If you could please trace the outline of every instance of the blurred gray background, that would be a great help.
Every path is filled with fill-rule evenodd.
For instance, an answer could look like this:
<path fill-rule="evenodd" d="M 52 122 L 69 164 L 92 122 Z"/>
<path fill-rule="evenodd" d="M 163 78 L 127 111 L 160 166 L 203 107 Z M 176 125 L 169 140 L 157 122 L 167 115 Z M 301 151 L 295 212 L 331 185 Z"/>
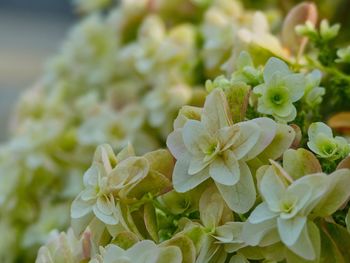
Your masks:
<path fill-rule="evenodd" d="M 11 112 L 20 93 L 25 89 L 31 86 L 41 76 L 46 60 L 58 52 L 60 46 L 66 35 L 69 28 L 74 22 L 75 18 L 70 0 L 0 0 L 0 141 L 5 140 L 8 136 L 8 124 Z"/>

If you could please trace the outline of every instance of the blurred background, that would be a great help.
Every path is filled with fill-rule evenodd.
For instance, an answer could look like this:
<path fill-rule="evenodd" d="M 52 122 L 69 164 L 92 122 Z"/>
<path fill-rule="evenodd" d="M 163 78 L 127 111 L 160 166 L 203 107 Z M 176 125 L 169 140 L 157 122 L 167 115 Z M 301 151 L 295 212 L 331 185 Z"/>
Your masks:
<path fill-rule="evenodd" d="M 61 44 L 65 37 L 70 26 L 75 22 L 75 18 L 70 0 L 0 0 L 0 141 L 3 141 L 8 135 L 8 127 L 9 117 L 20 93 L 26 88 L 32 85 L 42 74 L 46 61 L 58 51 Z"/>
<path fill-rule="evenodd" d="M 78 19 L 74 14 L 71 0 L 0 0 L 0 141 L 4 141 L 8 134 L 8 127 L 9 117 L 20 93 L 26 88 L 30 87 L 42 74 L 45 64 L 50 57 L 56 54 L 70 27 Z M 320 10 L 321 17 L 327 17 L 333 22 L 342 22 L 342 31 L 340 39 L 344 38 L 348 40 L 349 34 L 350 19 L 348 17 L 348 10 L 350 10 L 350 0 L 317 0 L 316 2 Z M 258 9 L 266 9 L 278 7 L 284 14 L 288 12 L 293 5 L 297 4 L 301 0 L 286 0 L 282 1 L 274 0 L 242 0 L 247 8 Z"/>

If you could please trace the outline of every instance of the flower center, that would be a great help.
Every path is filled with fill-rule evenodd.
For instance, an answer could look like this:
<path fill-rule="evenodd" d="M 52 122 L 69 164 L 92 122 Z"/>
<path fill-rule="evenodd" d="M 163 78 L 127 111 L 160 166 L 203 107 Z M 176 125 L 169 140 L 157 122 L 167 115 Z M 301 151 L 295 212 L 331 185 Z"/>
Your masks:
<path fill-rule="evenodd" d="M 215 144 L 211 144 L 205 152 L 205 154 L 210 156 L 211 155 L 216 151 L 216 149 L 217 145 Z"/>
<path fill-rule="evenodd" d="M 283 103 L 284 99 L 283 100 L 283 95 L 279 93 L 275 93 L 271 98 L 271 99 L 274 104 L 281 105 Z"/>
<path fill-rule="evenodd" d="M 296 200 L 289 199 L 287 200 L 283 200 L 280 205 L 280 208 L 281 212 L 286 213 L 288 214 L 292 212 L 292 211 L 295 206 Z"/>

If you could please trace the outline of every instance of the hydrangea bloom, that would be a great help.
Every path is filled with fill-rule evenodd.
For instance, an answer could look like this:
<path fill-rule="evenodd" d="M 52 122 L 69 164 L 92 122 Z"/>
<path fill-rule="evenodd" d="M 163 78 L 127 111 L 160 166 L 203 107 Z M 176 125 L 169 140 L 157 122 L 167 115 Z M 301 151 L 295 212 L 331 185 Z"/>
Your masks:
<path fill-rule="evenodd" d="M 325 158 L 330 160 L 334 160 L 346 157 L 350 152 L 350 146 L 346 139 L 342 137 L 338 136 L 334 137 L 331 129 L 325 124 L 321 122 L 313 123 L 309 126 L 308 134 L 309 138 L 308 147 L 315 153 L 322 158 Z"/>
<path fill-rule="evenodd" d="M 258 111 L 262 113 L 271 115 L 279 121 L 289 122 L 295 119 L 297 112 L 293 103 L 301 99 L 305 92 L 305 87 L 306 83 L 304 75 L 300 73 L 292 73 L 285 62 L 276 58 L 270 58 L 265 66 L 263 74 L 264 79 L 264 83 L 255 87 L 254 92 L 258 97 Z"/>
<path fill-rule="evenodd" d="M 168 147 L 177 160 L 174 170 L 173 180 L 174 188 L 180 192 L 185 192 L 197 186 L 211 177 L 231 209 L 242 212 L 248 211 L 255 201 L 255 189 L 252 176 L 249 168 L 246 163 L 249 160 L 254 158 L 266 148 L 274 137 L 276 130 L 276 123 L 267 118 L 262 118 L 240 123 L 233 124 L 225 97 L 224 93 L 219 89 L 215 89 L 207 98 L 202 112 L 200 120 L 188 120 L 182 128 L 175 129 L 175 131 L 169 135 L 167 142 Z M 247 189 L 245 198 L 247 203 L 241 205 L 241 207 L 234 203 L 238 196 L 237 188 L 241 187 L 242 184 Z"/>
<path fill-rule="evenodd" d="M 315 240 L 316 236 L 313 224 L 311 220 L 319 216 L 328 216 L 338 209 L 350 196 L 350 192 L 344 188 L 343 184 L 350 181 L 350 175 L 349 170 L 339 170 L 330 175 L 318 173 L 303 176 L 297 180 L 293 181 L 292 177 L 276 163 L 272 162 L 272 166 L 260 168 L 264 170 L 259 187 L 263 202 L 256 207 L 249 217 L 243 231 L 244 240 L 250 245 L 256 245 L 263 242 L 271 244 L 281 240 L 288 248 L 301 257 L 308 260 L 314 260 L 319 257 L 317 249 L 318 245 Z M 268 241 L 262 239 L 267 235 L 269 235 Z"/>

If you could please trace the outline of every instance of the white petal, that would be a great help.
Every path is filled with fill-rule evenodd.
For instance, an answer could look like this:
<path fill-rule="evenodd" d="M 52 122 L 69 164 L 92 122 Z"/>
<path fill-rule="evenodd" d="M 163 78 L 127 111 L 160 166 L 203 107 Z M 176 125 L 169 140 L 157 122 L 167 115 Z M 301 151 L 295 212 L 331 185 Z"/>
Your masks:
<path fill-rule="evenodd" d="M 242 237 L 245 243 L 251 246 L 258 246 L 265 236 L 276 229 L 276 221 L 275 219 L 271 219 L 258 224 L 252 224 L 247 221 L 244 224 L 242 233 Z"/>
<path fill-rule="evenodd" d="M 115 218 L 113 214 L 110 214 L 108 215 L 104 213 L 95 205 L 93 208 L 94 213 L 96 217 L 104 223 L 107 224 L 111 225 L 115 225 L 118 224 L 119 220 L 116 218 Z"/>
<path fill-rule="evenodd" d="M 126 255 L 130 258 L 132 262 L 139 263 L 137 262 L 144 263 L 155 263 L 158 257 L 159 251 L 156 246 L 152 241 L 148 240 L 144 240 L 137 243 L 126 251 Z"/>
<path fill-rule="evenodd" d="M 172 154 L 176 159 L 180 159 L 184 154 L 188 155 L 188 152 L 185 145 L 183 141 L 182 133 L 182 129 L 177 129 L 168 135 L 166 144 Z"/>
<path fill-rule="evenodd" d="M 216 183 L 217 187 L 229 208 L 238 213 L 245 213 L 249 211 L 254 204 L 256 199 L 256 192 L 254 182 L 249 168 L 246 163 L 242 162 L 240 164 L 240 180 L 235 185 L 231 186 L 227 186 L 222 184 Z"/>
<path fill-rule="evenodd" d="M 328 137 L 332 138 L 333 136 L 332 129 L 325 124 L 321 122 L 315 122 L 317 123 L 312 123 L 309 127 L 308 131 L 309 141 L 313 141 L 315 140 L 317 135 L 321 133 L 322 133 Z"/>
<path fill-rule="evenodd" d="M 94 200 L 90 201 L 85 201 L 81 199 L 81 197 L 82 193 L 80 193 L 72 203 L 71 210 L 71 217 L 74 218 L 78 218 L 82 217 L 86 215 L 92 211 L 92 207 L 95 201 Z"/>
<path fill-rule="evenodd" d="M 192 175 L 191 176 L 188 172 L 189 168 L 189 161 L 185 159 L 179 159 L 175 164 L 172 181 L 173 180 L 174 189 L 178 192 L 186 192 L 194 188 L 204 181 L 210 178 L 209 171 L 209 169 L 207 168 L 196 174 Z"/>
<path fill-rule="evenodd" d="M 291 74 L 285 77 L 284 79 L 286 87 L 290 90 L 291 98 L 292 102 L 294 102 L 298 100 L 304 95 L 306 84 L 305 78 L 304 74 L 300 73 L 296 74 Z"/>
<path fill-rule="evenodd" d="M 248 121 L 244 122 L 242 122 L 238 124 L 237 124 L 240 128 L 240 136 L 236 141 L 232 147 L 232 150 L 239 161 L 241 159 L 245 160 L 245 158 L 249 157 L 248 153 L 251 151 L 258 141 L 261 133 L 261 129 L 260 128 L 256 123 Z"/>
<path fill-rule="evenodd" d="M 193 175 L 199 172 L 205 168 L 210 162 L 210 160 L 208 161 L 203 160 L 203 158 L 192 158 L 190 162 L 188 173 L 191 175 Z"/>
<path fill-rule="evenodd" d="M 266 202 L 262 202 L 264 203 L 259 204 L 250 215 L 248 219 L 249 222 L 253 224 L 257 224 L 276 217 L 279 215 L 276 213 L 271 211 L 268 206 Z"/>
<path fill-rule="evenodd" d="M 240 168 L 239 164 L 234 155 L 231 151 L 226 151 L 222 156 L 218 156 L 210 165 L 209 167 L 209 171 L 211 178 L 215 181 L 220 184 L 231 186 L 235 184 L 239 181 L 240 177 Z"/>
<path fill-rule="evenodd" d="M 261 181 L 260 186 L 260 191 L 263 197 L 272 211 L 279 211 L 279 207 L 280 201 L 282 198 L 286 190 L 286 188 L 284 184 L 281 180 L 275 173 L 272 166 L 270 166 L 266 171 Z"/>
<path fill-rule="evenodd" d="M 308 218 L 304 217 L 295 216 L 295 217 L 289 219 L 285 219 L 279 218 L 277 220 L 278 229 L 282 242 L 288 246 L 292 246 L 296 242 L 304 228 L 306 224 L 307 219 Z"/>
<path fill-rule="evenodd" d="M 262 118 L 257 118 L 250 121 L 253 122 L 257 124 L 260 128 L 260 136 L 255 146 L 249 152 L 249 154 L 245 157 L 247 161 L 248 160 L 251 159 L 255 157 L 259 154 L 271 143 L 274 138 L 276 134 L 277 126 L 276 122 L 269 118 L 264 117 Z"/>
<path fill-rule="evenodd" d="M 185 125 L 182 132 L 183 138 L 184 143 L 187 149 L 192 155 L 197 156 L 203 156 L 205 151 L 211 147 L 212 145 L 217 144 L 216 140 L 209 134 L 206 128 L 201 122 L 193 120 L 189 120 Z"/>
<path fill-rule="evenodd" d="M 283 61 L 277 58 L 273 57 L 269 59 L 265 66 L 263 74 L 265 83 L 266 82 L 269 82 L 271 79 L 274 73 L 279 72 L 283 74 L 290 74 L 290 71 L 287 64 Z"/>
<path fill-rule="evenodd" d="M 211 133 L 215 132 L 221 128 L 230 125 L 232 119 L 230 115 L 229 108 L 224 92 L 220 89 L 214 89 L 207 97 L 204 106 L 202 114 L 202 121 L 206 128 L 210 130 Z"/>
<path fill-rule="evenodd" d="M 299 256 L 307 260 L 314 260 L 317 258 L 318 254 L 317 250 L 319 250 L 320 244 L 320 234 L 317 226 L 312 222 L 308 222 L 308 223 L 307 227 L 304 227 L 303 230 L 300 235 L 298 240 L 294 243 L 294 245 L 288 247 L 289 249 Z"/>

